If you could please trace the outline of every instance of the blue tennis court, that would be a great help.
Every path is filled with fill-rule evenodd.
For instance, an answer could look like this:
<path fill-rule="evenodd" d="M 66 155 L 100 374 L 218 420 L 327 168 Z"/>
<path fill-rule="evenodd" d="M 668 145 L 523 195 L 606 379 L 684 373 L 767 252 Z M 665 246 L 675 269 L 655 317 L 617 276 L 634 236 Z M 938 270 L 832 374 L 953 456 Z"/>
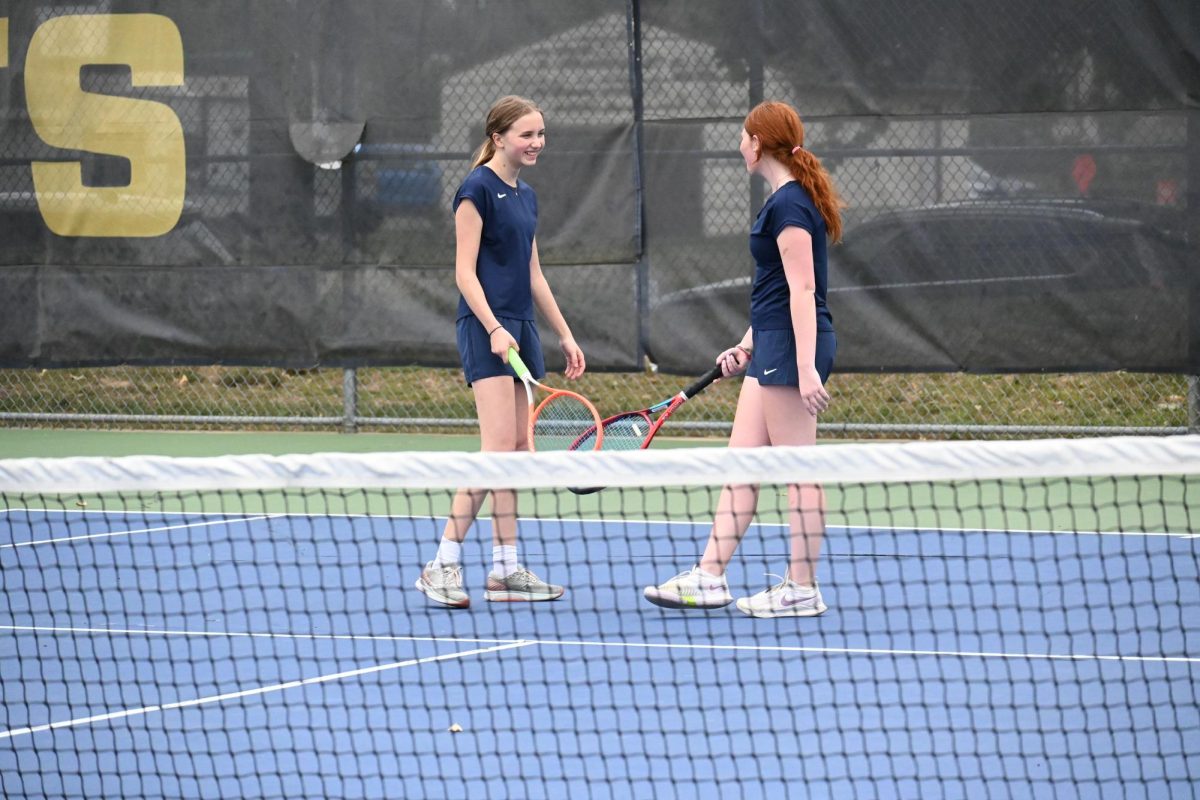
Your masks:
<path fill-rule="evenodd" d="M 718 785 L 723 798 L 804 789 L 813 797 L 1187 796 L 1199 775 L 1197 674 L 1200 670 L 1200 538 L 1183 532 L 1098 533 L 830 528 L 821 573 L 830 612 L 814 619 L 754 620 L 730 608 L 690 614 L 664 611 L 643 602 L 639 590 L 691 565 L 708 529 L 700 524 L 605 520 L 524 520 L 524 561 L 570 588 L 553 604 L 489 604 L 481 600 L 487 524 L 473 534 L 464 558 L 473 607 L 459 612 L 434 607 L 410 586 L 441 530 L 437 518 L 7 510 L 2 517 L 11 535 L 0 551 L 5 596 L 0 633 L 4 717 L 0 732 L 0 771 L 6 796 L 675 797 Z M 752 529 L 730 572 L 735 596 L 760 590 L 785 561 L 781 530 Z"/>

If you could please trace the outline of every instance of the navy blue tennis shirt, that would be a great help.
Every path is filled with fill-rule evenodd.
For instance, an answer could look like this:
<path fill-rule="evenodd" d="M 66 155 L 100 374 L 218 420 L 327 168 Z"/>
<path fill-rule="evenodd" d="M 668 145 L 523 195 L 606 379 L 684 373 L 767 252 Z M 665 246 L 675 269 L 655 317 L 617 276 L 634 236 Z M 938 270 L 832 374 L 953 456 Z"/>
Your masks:
<path fill-rule="evenodd" d="M 832 316 L 826 305 L 827 285 L 827 238 L 825 221 L 806 190 L 798 182 L 790 181 L 782 186 L 768 198 L 760 210 L 752 227 L 749 239 L 751 255 L 757 263 L 751 297 L 751 325 L 754 330 L 792 329 L 790 294 L 777 241 L 778 236 L 787 226 L 796 226 L 808 232 L 812 239 L 817 331 L 833 331 Z"/>
<path fill-rule="evenodd" d="M 531 187 L 519 179 L 517 187 L 510 186 L 488 167 L 482 165 L 471 171 L 455 194 L 453 205 L 455 212 L 463 199 L 470 199 L 483 220 L 483 226 L 477 263 L 477 274 L 494 316 L 526 320 L 534 320 L 530 267 L 538 213 L 537 198 Z M 457 319 L 473 315 L 472 311 L 460 292 Z"/>

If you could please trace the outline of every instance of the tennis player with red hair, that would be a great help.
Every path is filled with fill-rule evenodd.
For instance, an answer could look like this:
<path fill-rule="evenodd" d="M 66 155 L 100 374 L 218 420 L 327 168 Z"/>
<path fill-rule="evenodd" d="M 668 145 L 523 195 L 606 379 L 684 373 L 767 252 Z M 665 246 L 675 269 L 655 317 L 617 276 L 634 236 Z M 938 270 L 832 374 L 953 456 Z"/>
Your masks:
<path fill-rule="evenodd" d="M 748 246 L 756 264 L 751 300 L 750 325 L 740 342 L 717 356 L 726 376 L 744 372 L 729 447 L 815 444 L 818 415 L 827 408 L 831 398 L 825 387 L 833 365 L 836 341 L 831 314 L 827 306 L 827 245 L 841 240 L 840 200 L 828 172 L 804 144 L 804 129 L 797 111 L 783 102 L 764 102 L 755 107 L 745 119 L 739 148 L 748 172 L 767 180 L 771 192 L 751 228 Z M 787 572 L 774 587 L 736 602 L 740 610 L 754 617 L 815 616 L 827 610 L 814 577 L 824 533 L 824 493 L 819 485 L 788 486 L 790 554 Z M 658 586 L 645 587 L 644 595 L 651 603 L 668 608 L 716 608 L 732 602 L 725 570 L 755 513 L 759 487 L 742 485 L 724 487 L 706 547 L 697 566 Z"/>

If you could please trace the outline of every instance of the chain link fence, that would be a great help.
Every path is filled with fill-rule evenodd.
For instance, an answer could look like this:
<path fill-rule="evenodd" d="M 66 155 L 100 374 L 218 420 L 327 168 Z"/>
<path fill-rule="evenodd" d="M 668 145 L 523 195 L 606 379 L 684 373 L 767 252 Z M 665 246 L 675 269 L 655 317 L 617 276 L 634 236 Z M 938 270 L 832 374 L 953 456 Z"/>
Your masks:
<path fill-rule="evenodd" d="M 164 319 L 176 341 L 247 364 L 282 338 L 346 337 L 335 354 L 378 344 L 367 363 L 453 364 L 453 228 L 448 210 L 491 101 L 514 90 L 532 97 L 545 109 L 549 138 L 544 163 L 528 173 L 545 209 L 538 244 L 556 295 L 596 370 L 578 385 L 607 414 L 670 396 L 746 328 L 751 271 L 745 236 L 766 188 L 747 176 L 736 147 L 744 114 L 757 101 L 776 98 L 802 109 L 809 148 L 822 158 L 847 204 L 845 243 L 831 259 L 829 301 L 838 327 L 839 362 L 822 431 L 829 436 L 971 436 L 1172 433 L 1200 428 L 1197 378 L 1166 373 L 1186 358 L 1197 290 L 1173 271 L 1198 230 L 1189 182 L 1200 163 L 1200 124 L 1178 101 L 1179 66 L 1160 62 L 1155 19 L 1114 0 L 1081 13 L 1072 3 L 1026 3 L 1017 11 L 973 0 L 952 8 L 927 0 L 847 15 L 785 2 L 548 2 L 421 3 L 387 5 L 158 3 L 157 11 L 187 24 L 187 80 L 176 86 L 131 86 L 125 67 L 78 70 L 85 92 L 153 100 L 173 109 L 187 138 L 186 206 L 178 229 L 158 239 L 51 237 L 46 233 L 29 163 L 69 158 L 37 136 L 15 77 L 34 32 L 59 15 L 85 14 L 107 27 L 118 3 L 81 5 L 47 1 L 12 7 L 10 82 L 0 81 L 7 133 L 0 143 L 0 209 L 12 284 L 66 319 L 62 330 L 20 354 L 97 341 L 117 352 L 80 355 L 74 363 L 111 363 L 151 340 Z M 474 430 L 474 402 L 457 369 L 411 368 L 121 367 L 0 370 L 0 425 L 330 428 L 344 430 Z M 350 111 L 369 119 L 362 147 L 330 169 L 279 149 L 280 86 L 315 112 Z M 727 381 L 683 407 L 674 430 L 695 435 L 725 434 L 732 418 L 738 381 Z M 80 162 L 87 184 L 118 187 L 131 181 L 124 159 L 86 157 Z M 102 295 L 121 341 L 105 340 L 70 303 Z M 134 265 L 182 276 L 173 305 L 160 306 Z M 29 291 L 55 265 L 69 267 L 78 298 Z M 1021 327 L 1035 298 L 1060 299 L 1062 324 Z M 11 303 L 10 331 L 44 331 L 46 317 Z M 331 310 L 286 293 L 303 284 L 344 303 Z M 196 359 L 193 352 L 138 353 L 144 364 Z M 1147 341 L 1168 354 L 1161 365 L 1138 360 Z M 380 47 L 411 66 L 388 73 Z M 864 282 L 861 265 L 878 266 L 883 283 Z M 420 59 L 392 43 L 418 37 Z M 941 328 L 917 331 L 925 307 Z M 246 25 L 229 28 L 226 10 L 246 14 Z M 220 283 L 231 302 L 202 293 Z M 1181 262 L 1194 273 L 1193 243 Z"/>
<path fill-rule="evenodd" d="M 163 368 L 118 367 L 70 370 L 0 370 L 0 424 L 12 426 L 80 426 L 214 429 L 315 427 L 336 430 L 475 432 L 473 397 L 456 369 L 402 368 L 287 370 L 243 367 Z M 835 401 L 822 420 L 823 437 L 975 437 L 1200 432 L 1200 390 L 1194 377 L 1125 373 L 980 375 L 924 373 L 920 374 L 834 374 L 829 385 Z M 639 407 L 678 391 L 686 380 L 649 371 L 638 373 L 588 373 L 577 385 L 606 414 Z M 715 436 L 729 433 L 739 380 L 720 382 L 678 411 L 671 428 L 678 435 Z"/>

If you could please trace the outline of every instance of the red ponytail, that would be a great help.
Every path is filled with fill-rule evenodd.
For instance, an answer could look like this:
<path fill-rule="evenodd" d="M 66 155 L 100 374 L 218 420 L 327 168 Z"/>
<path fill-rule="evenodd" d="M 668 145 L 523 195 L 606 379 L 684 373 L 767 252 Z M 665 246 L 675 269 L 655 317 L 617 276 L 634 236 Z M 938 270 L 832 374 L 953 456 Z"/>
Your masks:
<path fill-rule="evenodd" d="M 825 221 L 830 241 L 837 242 L 841 240 L 842 228 L 840 209 L 844 207 L 830 176 L 817 157 L 804 147 L 804 129 L 798 113 L 790 106 L 784 103 L 767 101 L 759 104 L 747 116 L 744 126 L 747 133 L 758 138 L 764 152 L 769 154 L 782 164 L 786 165 L 797 182 L 806 189 Z"/>

